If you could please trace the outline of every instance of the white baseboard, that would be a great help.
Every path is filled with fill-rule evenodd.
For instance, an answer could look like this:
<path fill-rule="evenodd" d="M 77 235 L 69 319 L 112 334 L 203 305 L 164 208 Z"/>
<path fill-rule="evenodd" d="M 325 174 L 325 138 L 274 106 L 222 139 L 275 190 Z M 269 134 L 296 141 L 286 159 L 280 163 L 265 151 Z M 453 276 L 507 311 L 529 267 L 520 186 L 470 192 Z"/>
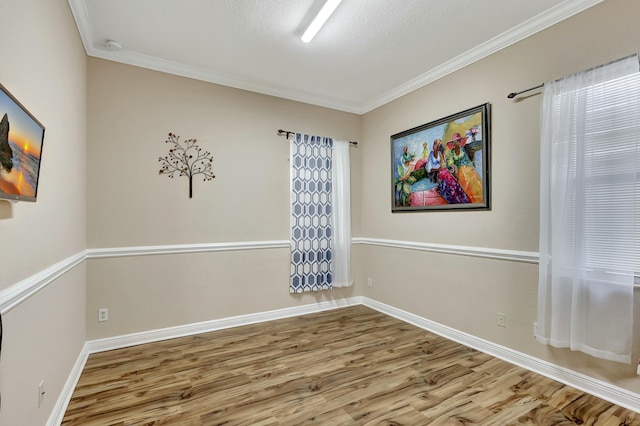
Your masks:
<path fill-rule="evenodd" d="M 226 318 L 143 332 L 89 341 L 86 342 L 59 396 L 53 411 L 46 426 L 56 426 L 60 425 L 89 355 L 95 353 L 132 346 L 213 331 L 245 325 L 308 314 L 350 306 L 362 304 L 362 297 L 354 297 L 346 299 L 338 299 L 312 304 Z"/>
<path fill-rule="evenodd" d="M 640 395 L 621 388 L 508 348 L 471 335 L 366 297 L 359 296 L 346 299 L 340 299 L 312 304 L 226 318 L 107 338 L 88 341 L 84 346 L 60 395 L 46 426 L 60 426 L 65 412 L 89 355 L 95 353 L 147 343 L 279 319 L 286 318 L 356 305 L 363 305 L 451 340 L 501 359 L 626 408 L 640 413 Z"/>
<path fill-rule="evenodd" d="M 640 395 L 619 387 L 523 353 L 474 336 L 424 318 L 365 297 L 361 304 L 446 338 L 508 362 L 580 390 L 630 410 L 640 413 Z"/>
<path fill-rule="evenodd" d="M 47 422 L 46 426 L 59 426 L 62 422 L 65 413 L 72 396 L 83 370 L 89 355 L 86 342 L 85 343 L 68 377 L 51 414 Z"/>
<path fill-rule="evenodd" d="M 340 299 L 293 307 L 231 317 L 148 331 L 89 341 L 87 343 L 89 354 L 147 343 L 224 329 L 245 325 L 302 315 L 333 309 L 362 304 L 362 297 L 353 297 L 346 299 Z"/>

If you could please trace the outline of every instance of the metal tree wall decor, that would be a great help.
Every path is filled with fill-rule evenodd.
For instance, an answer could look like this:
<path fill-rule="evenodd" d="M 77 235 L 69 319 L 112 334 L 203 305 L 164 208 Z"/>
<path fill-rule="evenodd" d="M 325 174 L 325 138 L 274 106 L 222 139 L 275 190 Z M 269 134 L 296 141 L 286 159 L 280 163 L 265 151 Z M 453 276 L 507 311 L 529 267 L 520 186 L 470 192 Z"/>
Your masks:
<path fill-rule="evenodd" d="M 213 159 L 210 152 L 204 151 L 198 146 L 195 138 L 180 142 L 180 136 L 169 132 L 168 139 L 164 142 L 172 145 L 167 156 L 158 158 L 163 165 L 158 174 L 165 174 L 172 178 L 176 173 L 180 176 L 186 176 L 189 180 L 189 198 L 192 198 L 193 177 L 199 174 L 203 174 L 203 181 L 211 180 L 216 177 L 212 172 L 212 165 Z"/>

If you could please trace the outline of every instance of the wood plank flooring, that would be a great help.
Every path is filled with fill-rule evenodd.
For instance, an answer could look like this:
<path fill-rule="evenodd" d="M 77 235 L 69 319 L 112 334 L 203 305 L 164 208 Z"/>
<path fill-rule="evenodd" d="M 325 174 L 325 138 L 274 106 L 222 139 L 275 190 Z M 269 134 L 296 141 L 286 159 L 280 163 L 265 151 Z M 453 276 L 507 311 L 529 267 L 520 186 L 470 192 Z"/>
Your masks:
<path fill-rule="evenodd" d="M 356 306 L 326 312 L 246 326 L 95 354 L 89 357 L 64 417 L 62 425 L 102 426 L 167 425 L 193 426 L 210 425 L 456 425 L 640 425 L 640 415 L 428 332 L 363 306 Z"/>

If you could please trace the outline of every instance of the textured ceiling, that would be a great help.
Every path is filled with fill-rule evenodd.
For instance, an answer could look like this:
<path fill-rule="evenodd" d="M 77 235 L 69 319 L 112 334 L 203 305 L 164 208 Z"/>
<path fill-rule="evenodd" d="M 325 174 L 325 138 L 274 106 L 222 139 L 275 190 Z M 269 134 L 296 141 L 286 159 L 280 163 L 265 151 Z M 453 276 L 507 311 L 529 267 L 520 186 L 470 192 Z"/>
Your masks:
<path fill-rule="evenodd" d="M 309 44 L 300 41 L 301 34 L 323 4 L 324 0 L 68 0 L 88 55 L 262 93 L 355 113 L 364 113 L 371 110 L 596 4 L 602 0 L 343 0 L 327 23 Z M 120 51 L 109 51 L 104 43 L 111 38 L 124 46 Z"/>

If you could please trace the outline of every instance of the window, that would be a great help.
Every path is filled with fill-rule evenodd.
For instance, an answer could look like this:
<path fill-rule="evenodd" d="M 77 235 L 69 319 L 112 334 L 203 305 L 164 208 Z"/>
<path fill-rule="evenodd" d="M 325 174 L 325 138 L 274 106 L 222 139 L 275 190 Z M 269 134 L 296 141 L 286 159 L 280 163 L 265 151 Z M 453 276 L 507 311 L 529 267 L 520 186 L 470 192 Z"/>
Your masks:
<path fill-rule="evenodd" d="M 585 98 L 584 111 L 584 139 L 576 144 L 578 150 L 585 150 L 584 155 L 578 156 L 576 151 L 570 165 L 572 174 L 576 179 L 584 178 L 583 200 L 584 218 L 584 228 L 585 266 L 590 270 L 612 273 L 624 270 L 628 264 L 635 264 L 634 273 L 640 276 L 640 243 L 640 188 L 638 177 L 640 166 L 639 144 L 640 130 L 640 72 L 606 82 L 596 84 L 580 90 L 579 98 Z M 628 235 L 629 226 L 636 228 Z"/>
<path fill-rule="evenodd" d="M 628 363 L 631 358 L 633 315 L 634 277 L 640 275 L 640 193 L 638 174 L 640 170 L 640 79 L 638 55 L 544 84 L 541 131 L 540 244 L 540 258 L 537 337 L 541 342 L 582 351 L 597 357 Z"/>

